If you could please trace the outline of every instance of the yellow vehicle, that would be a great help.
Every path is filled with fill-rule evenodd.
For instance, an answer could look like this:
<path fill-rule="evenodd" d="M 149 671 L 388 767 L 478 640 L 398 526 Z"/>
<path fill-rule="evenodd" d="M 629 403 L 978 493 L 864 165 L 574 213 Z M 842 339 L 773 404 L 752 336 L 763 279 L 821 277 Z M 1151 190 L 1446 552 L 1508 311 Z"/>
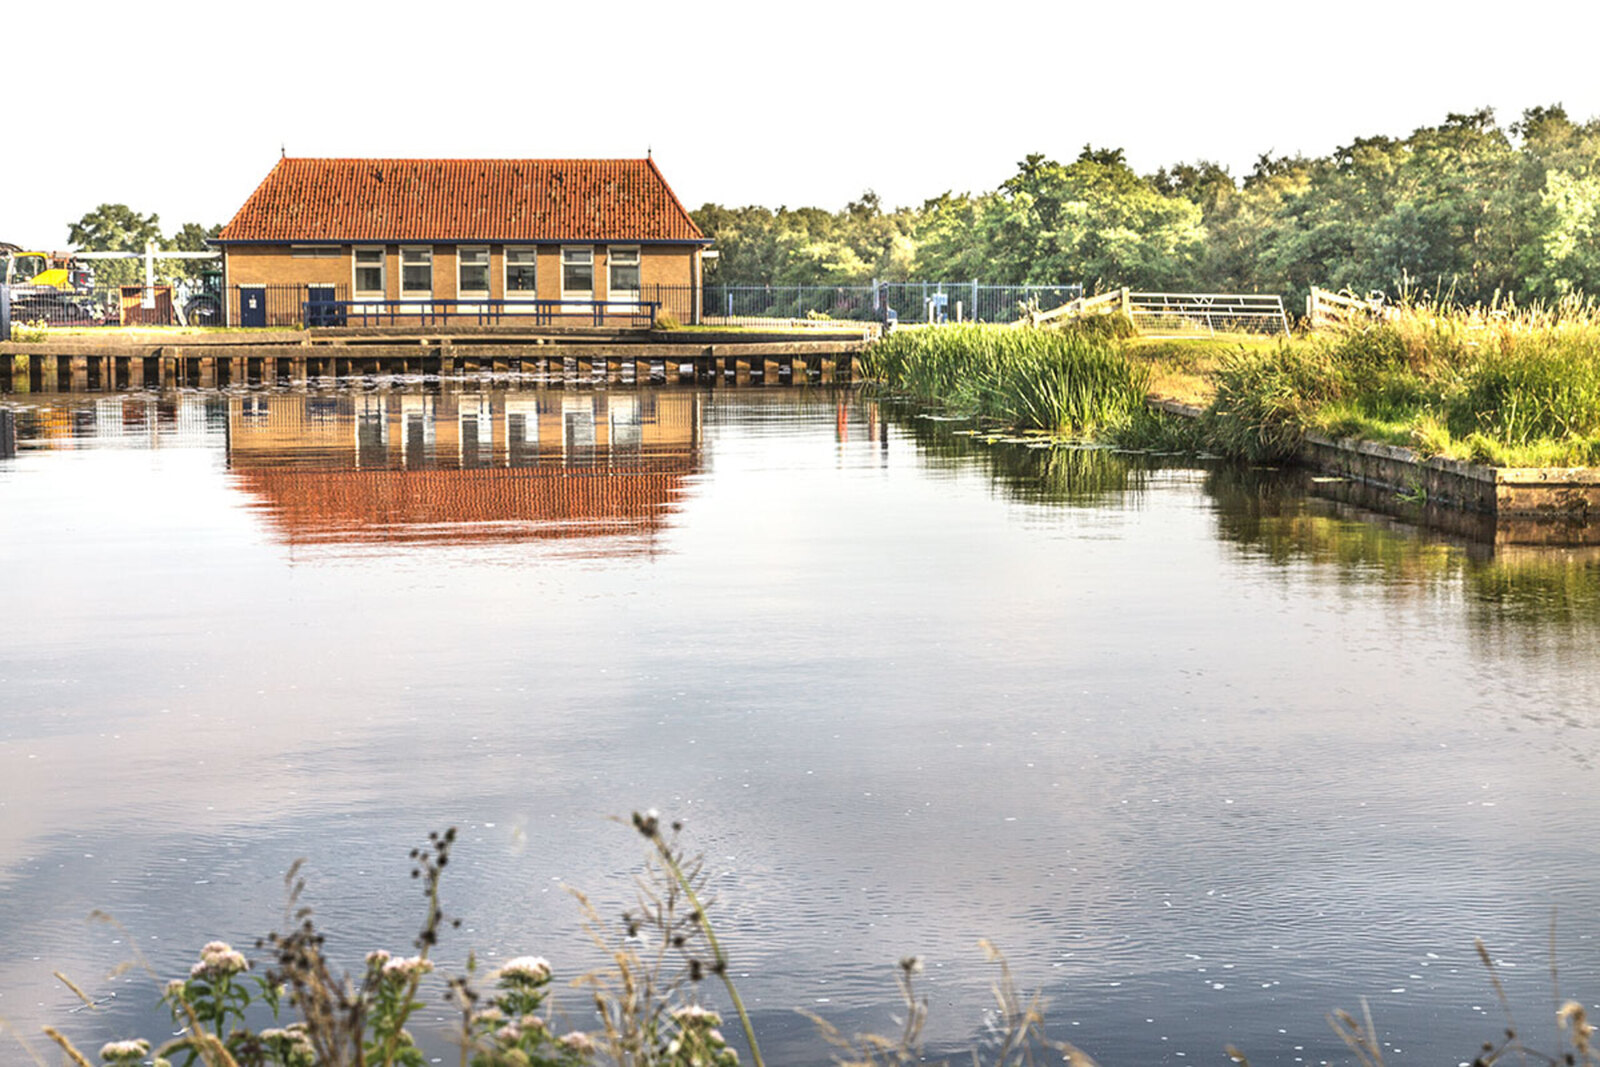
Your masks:
<path fill-rule="evenodd" d="M 70 253 L 49 253 L 25 250 L 13 245 L 0 245 L 0 280 L 11 289 L 12 315 L 23 321 L 35 320 L 56 323 L 93 323 L 104 316 L 93 294 L 93 272 L 78 264 Z"/>
<path fill-rule="evenodd" d="M 75 264 L 71 255 L 66 253 L 48 253 L 11 248 L 6 248 L 0 255 L 4 257 L 3 283 L 14 287 L 31 286 L 66 291 L 91 288 L 92 284 L 91 272 Z"/>

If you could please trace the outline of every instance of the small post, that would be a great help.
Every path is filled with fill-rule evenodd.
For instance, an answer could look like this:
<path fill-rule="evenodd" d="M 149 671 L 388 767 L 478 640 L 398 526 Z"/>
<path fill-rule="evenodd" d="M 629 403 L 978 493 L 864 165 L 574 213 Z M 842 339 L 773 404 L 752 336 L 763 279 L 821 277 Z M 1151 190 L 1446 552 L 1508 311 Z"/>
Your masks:
<path fill-rule="evenodd" d="M 9 342 L 11 338 L 11 294 L 9 285 L 0 284 L 0 342 Z"/>

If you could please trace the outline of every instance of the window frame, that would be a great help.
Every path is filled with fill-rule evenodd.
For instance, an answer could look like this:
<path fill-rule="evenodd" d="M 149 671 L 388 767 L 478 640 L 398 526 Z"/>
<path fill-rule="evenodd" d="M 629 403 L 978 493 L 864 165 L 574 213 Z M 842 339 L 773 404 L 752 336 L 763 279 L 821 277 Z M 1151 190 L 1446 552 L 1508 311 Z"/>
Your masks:
<path fill-rule="evenodd" d="M 531 245 L 508 245 L 503 248 L 502 257 L 502 290 L 505 300 L 538 300 L 539 256 L 537 246 Z M 533 284 L 531 289 L 513 289 L 511 283 L 511 269 L 513 256 L 525 255 L 531 256 L 533 271 Z"/>
<path fill-rule="evenodd" d="M 457 270 L 456 283 L 456 295 L 458 299 L 488 299 L 491 291 L 492 257 L 490 246 L 486 245 L 457 246 L 456 253 Z M 464 284 L 464 271 L 466 267 L 466 259 L 469 254 L 476 256 L 481 254 L 482 288 L 467 289 Z"/>
<path fill-rule="evenodd" d="M 399 250 L 400 270 L 400 299 L 431 299 L 433 294 L 432 286 L 434 262 L 434 248 L 430 245 L 402 245 Z M 416 262 L 408 264 L 407 257 L 420 255 L 426 264 L 428 272 L 428 286 L 426 290 L 408 290 L 407 285 L 406 270 L 408 266 L 417 266 Z"/>
<path fill-rule="evenodd" d="M 591 244 L 580 246 L 561 246 L 561 300 L 582 300 L 591 301 L 595 300 L 594 277 L 594 248 Z M 568 289 L 568 280 L 569 254 L 580 254 L 587 257 L 586 262 L 581 264 L 575 261 L 570 266 L 587 266 L 589 274 L 589 288 L 585 290 Z"/>
<path fill-rule="evenodd" d="M 607 253 L 607 300 L 617 300 L 619 292 L 623 294 L 621 300 L 637 304 L 642 299 L 642 248 L 638 245 L 608 246 Z M 623 262 L 622 266 L 631 266 L 635 272 L 635 286 L 630 289 L 617 289 L 614 284 L 616 263 L 615 258 L 619 253 L 625 255 L 631 254 L 633 262 Z"/>
<path fill-rule="evenodd" d="M 387 299 L 387 248 L 383 246 L 354 246 L 352 250 L 352 268 L 351 291 L 353 299 Z M 379 289 L 361 289 L 359 282 L 362 266 L 360 258 L 363 253 L 376 253 L 378 258 L 377 264 Z"/>

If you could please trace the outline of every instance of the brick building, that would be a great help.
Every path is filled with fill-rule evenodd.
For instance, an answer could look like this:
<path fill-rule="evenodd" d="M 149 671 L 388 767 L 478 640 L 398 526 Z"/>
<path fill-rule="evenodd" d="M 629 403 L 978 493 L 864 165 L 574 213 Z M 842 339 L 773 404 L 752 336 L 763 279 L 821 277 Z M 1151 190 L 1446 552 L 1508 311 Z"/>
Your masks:
<path fill-rule="evenodd" d="M 277 325 L 257 315 L 249 290 L 303 288 L 307 300 L 466 302 L 505 301 L 505 311 L 544 300 L 546 311 L 586 314 L 594 300 L 623 306 L 673 293 L 678 315 L 697 321 L 702 251 L 709 241 L 687 213 L 652 160 L 476 160 L 283 158 L 275 166 L 213 242 L 223 251 L 224 284 L 232 296 L 228 322 L 234 325 Z M 400 305 L 413 312 L 428 305 Z M 298 312 L 299 293 L 289 304 Z"/>

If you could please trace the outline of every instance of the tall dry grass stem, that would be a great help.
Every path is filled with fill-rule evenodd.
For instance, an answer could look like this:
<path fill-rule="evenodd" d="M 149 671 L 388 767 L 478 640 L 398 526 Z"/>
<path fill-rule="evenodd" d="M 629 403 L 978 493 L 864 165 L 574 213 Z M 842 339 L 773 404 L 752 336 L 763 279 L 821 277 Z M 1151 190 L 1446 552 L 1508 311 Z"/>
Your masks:
<path fill-rule="evenodd" d="M 652 812 L 643 814 L 635 812 L 633 816 L 633 825 L 654 847 L 657 857 L 676 885 L 684 894 L 693 909 L 692 918 L 702 930 L 712 954 L 711 971 L 722 983 L 738 1015 L 755 1067 L 765 1067 L 754 1029 L 743 1001 L 728 971 L 728 963 L 696 888 L 696 879 L 686 872 L 681 851 L 676 847 L 676 834 L 682 824 L 673 824 L 674 836 L 670 841 L 661 833 L 659 816 Z M 691 961 L 691 976 L 695 973 L 695 961 Z"/>

